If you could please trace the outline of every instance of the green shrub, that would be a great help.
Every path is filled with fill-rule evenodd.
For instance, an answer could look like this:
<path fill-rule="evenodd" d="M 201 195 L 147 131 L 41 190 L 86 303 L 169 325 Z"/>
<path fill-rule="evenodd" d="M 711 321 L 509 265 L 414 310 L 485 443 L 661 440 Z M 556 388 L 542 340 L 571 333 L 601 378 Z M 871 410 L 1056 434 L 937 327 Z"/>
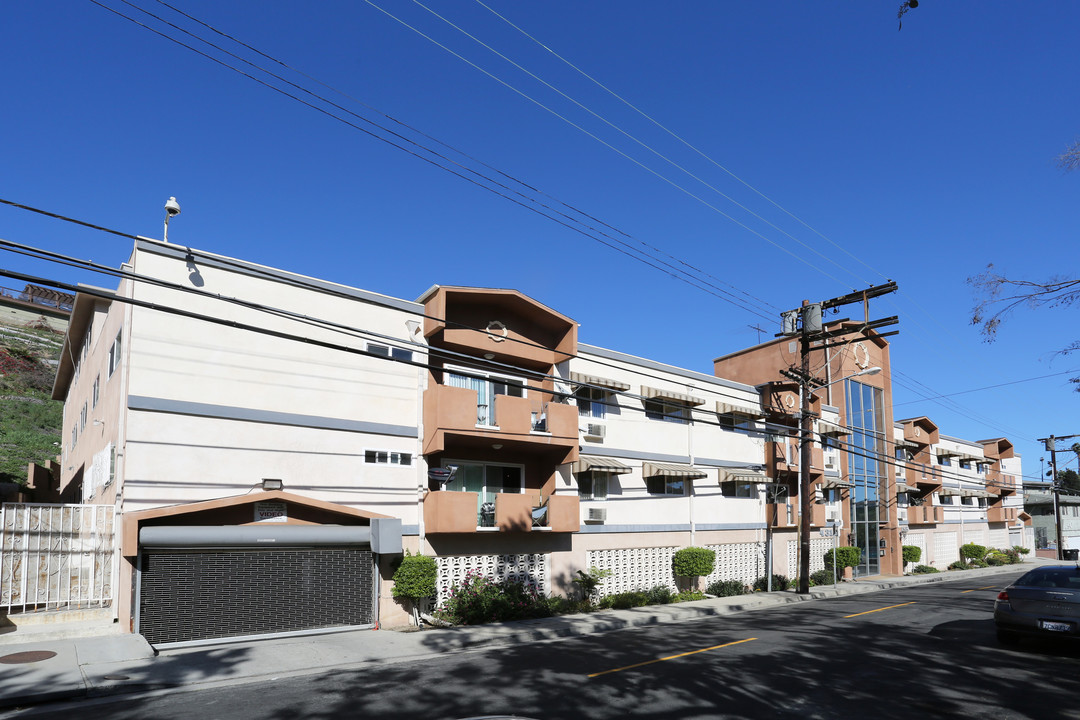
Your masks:
<path fill-rule="evenodd" d="M 742 581 L 736 580 L 720 580 L 709 585 L 706 590 L 708 594 L 720 597 L 727 597 L 745 594 L 749 591 L 746 586 Z"/>
<path fill-rule="evenodd" d="M 969 568 L 984 568 L 989 566 L 988 560 L 984 558 L 978 558 L 970 561 L 968 565 Z"/>
<path fill-rule="evenodd" d="M 670 604 L 673 600 L 673 592 L 667 585 L 656 585 L 647 592 L 648 604 L 655 605 Z"/>
<path fill-rule="evenodd" d="M 582 601 L 588 604 L 594 602 L 595 598 L 598 593 L 599 584 L 607 577 L 611 574 L 611 570 L 592 567 L 587 571 L 576 571 L 579 577 L 572 580 L 573 583 L 579 587 L 582 597 Z"/>
<path fill-rule="evenodd" d="M 1026 555 L 1030 553 L 1030 548 L 1023 546 L 1014 546 L 1012 549 L 1019 553 L 1021 555 Z"/>
<path fill-rule="evenodd" d="M 463 581 L 451 591 L 450 596 L 436 612 L 438 618 L 455 625 L 472 625 L 551 616 L 549 602 L 530 585 L 515 581 L 495 582 L 483 576 L 477 570 L 470 570 Z"/>
<path fill-rule="evenodd" d="M 632 591 L 605 596 L 599 602 L 600 609 L 626 609 L 643 606 L 650 604 L 647 593 L 640 591 Z"/>
<path fill-rule="evenodd" d="M 674 596 L 673 602 L 677 603 L 700 600 L 706 599 L 705 594 L 699 591 L 694 590 L 692 591 L 683 591 Z"/>
<path fill-rule="evenodd" d="M 676 576 L 690 577 L 705 576 L 711 574 L 715 566 L 715 551 L 706 548 L 696 547 L 687 547 L 677 551 L 672 558 L 673 571 Z"/>
<path fill-rule="evenodd" d="M 922 548 L 914 545 L 902 545 L 902 558 L 904 563 L 917 563 L 920 561 L 922 553 Z"/>
<path fill-rule="evenodd" d="M 781 590 L 787 590 L 790 585 L 790 581 L 786 576 L 779 574 L 772 574 L 772 588 L 774 591 Z M 755 580 L 753 587 L 754 591 L 767 591 L 768 585 L 768 576 L 763 576 Z"/>
<path fill-rule="evenodd" d="M 831 567 L 813 572 L 810 577 L 810 582 L 811 586 L 817 586 L 830 585 L 834 584 L 834 575 Z"/>
<path fill-rule="evenodd" d="M 913 574 L 929 574 L 941 572 L 937 568 L 927 565 L 917 565 L 912 571 Z"/>
<path fill-rule="evenodd" d="M 985 562 L 991 566 L 999 566 L 1013 563 L 1012 561 L 1006 553 L 994 549 L 986 558 Z"/>
<path fill-rule="evenodd" d="M 964 570 L 968 569 L 969 565 L 963 560 L 957 560 L 950 564 L 948 567 L 949 570 Z"/>
<path fill-rule="evenodd" d="M 415 603 L 418 600 L 436 596 L 437 568 L 434 558 L 420 554 L 412 555 L 407 550 L 405 555 L 393 576 L 392 596 L 407 599 Z"/>
<path fill-rule="evenodd" d="M 838 574 L 842 574 L 844 568 L 858 565 L 861 555 L 861 549 L 856 547 L 848 546 L 841 546 L 835 549 L 836 561 L 835 566 L 837 570 Z M 834 565 L 833 560 L 834 550 L 830 549 L 824 555 L 824 566 L 831 569 Z"/>
<path fill-rule="evenodd" d="M 594 608 L 577 599 L 557 596 L 545 598 L 545 602 L 548 616 L 574 614 L 591 611 Z"/>
<path fill-rule="evenodd" d="M 987 555 L 987 547 L 973 543 L 967 543 L 959 548 L 961 558 L 969 560 L 982 560 Z"/>

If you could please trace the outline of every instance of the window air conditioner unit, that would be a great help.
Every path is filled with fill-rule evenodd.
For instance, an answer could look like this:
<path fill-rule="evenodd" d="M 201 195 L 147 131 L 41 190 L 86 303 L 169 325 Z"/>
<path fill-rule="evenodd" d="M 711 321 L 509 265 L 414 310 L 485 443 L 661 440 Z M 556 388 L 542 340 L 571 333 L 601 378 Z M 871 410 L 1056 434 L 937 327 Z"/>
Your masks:
<path fill-rule="evenodd" d="M 828 508 L 826 511 L 826 521 L 834 523 L 841 521 L 842 515 L 840 508 Z"/>
<path fill-rule="evenodd" d="M 606 508 L 588 508 L 588 521 L 593 522 L 602 522 L 606 521 Z"/>
<path fill-rule="evenodd" d="M 827 458 L 825 464 L 825 469 L 834 469 L 835 467 L 835 462 L 832 458 Z"/>
<path fill-rule="evenodd" d="M 602 424 L 588 423 L 585 429 L 585 436 L 602 439 L 606 436 L 606 427 Z"/>

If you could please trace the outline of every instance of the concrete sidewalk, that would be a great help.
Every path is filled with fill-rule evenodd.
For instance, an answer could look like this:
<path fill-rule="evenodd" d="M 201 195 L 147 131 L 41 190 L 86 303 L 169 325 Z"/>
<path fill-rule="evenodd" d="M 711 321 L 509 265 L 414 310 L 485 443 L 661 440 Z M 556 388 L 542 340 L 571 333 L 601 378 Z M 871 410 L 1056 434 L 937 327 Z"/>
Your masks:
<path fill-rule="evenodd" d="M 197 685 L 209 686 L 359 667 L 370 664 L 395 662 L 485 646 L 522 644 L 737 613 L 751 610 L 928 583 L 1018 574 L 1034 566 L 1059 563 L 1034 557 L 1023 564 L 925 575 L 867 578 L 832 586 L 815 587 L 808 595 L 785 592 L 762 593 L 668 605 L 582 614 L 480 626 L 428 629 L 421 631 L 346 631 L 166 649 L 156 652 L 141 636 L 124 634 L 45 640 L 0 646 L 0 707 L 26 706 L 52 700 L 100 696 Z"/>

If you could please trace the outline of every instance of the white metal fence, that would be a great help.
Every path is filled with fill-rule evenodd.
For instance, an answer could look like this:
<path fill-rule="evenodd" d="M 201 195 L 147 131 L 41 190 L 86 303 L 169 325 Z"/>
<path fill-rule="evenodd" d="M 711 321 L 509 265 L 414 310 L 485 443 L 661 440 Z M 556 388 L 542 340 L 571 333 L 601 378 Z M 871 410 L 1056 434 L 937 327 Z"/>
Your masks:
<path fill-rule="evenodd" d="M 0 610 L 11 612 L 108 606 L 113 598 L 115 544 L 114 539 L 115 511 L 113 505 L 61 505 L 18 503 L 0 504 Z"/>

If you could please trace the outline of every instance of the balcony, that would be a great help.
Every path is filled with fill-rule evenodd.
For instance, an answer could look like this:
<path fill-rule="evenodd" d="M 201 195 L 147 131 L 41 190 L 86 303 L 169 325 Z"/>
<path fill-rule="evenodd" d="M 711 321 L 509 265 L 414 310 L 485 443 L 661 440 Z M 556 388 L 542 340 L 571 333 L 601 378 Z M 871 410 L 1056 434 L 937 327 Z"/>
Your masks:
<path fill-rule="evenodd" d="M 915 487 L 918 486 L 920 491 L 927 492 L 940 488 L 942 484 L 942 471 L 940 467 L 931 464 L 912 462 L 907 462 L 905 473 L 905 484 Z"/>
<path fill-rule="evenodd" d="M 546 499 L 547 512 L 537 525 L 533 522 L 533 511 L 546 501 L 537 492 L 514 493 L 499 493 L 495 495 L 494 509 L 492 513 L 478 512 L 478 492 L 434 491 L 427 494 L 424 500 L 424 513 L 425 531 L 430 534 L 459 533 L 474 533 L 488 531 L 513 532 L 576 532 L 580 529 L 579 508 L 579 498 L 575 495 L 549 495 Z"/>
<path fill-rule="evenodd" d="M 1014 523 L 1018 518 L 1020 509 L 1012 507 L 990 506 L 986 510 L 987 522 L 1003 522 Z"/>
<path fill-rule="evenodd" d="M 450 441 L 478 444 L 500 442 L 520 451 L 554 449 L 564 463 L 575 459 L 578 442 L 578 413 L 576 407 L 553 401 L 550 394 L 533 387 L 528 388 L 529 397 L 517 397 L 509 395 L 494 395 L 493 407 L 478 402 L 478 391 L 469 388 L 435 385 L 424 391 L 424 454 L 442 452 Z"/>
<path fill-rule="evenodd" d="M 944 508 L 940 506 L 921 505 L 923 506 L 909 506 L 907 509 L 907 521 L 909 525 L 915 525 L 938 524 L 944 522 Z"/>
<path fill-rule="evenodd" d="M 799 442 L 791 438 L 780 441 L 768 442 L 768 456 L 775 472 L 788 472 L 795 473 L 799 472 L 800 457 Z M 811 448 L 811 464 L 810 471 L 811 475 L 819 475 L 824 473 L 825 458 L 823 449 L 816 445 Z"/>

